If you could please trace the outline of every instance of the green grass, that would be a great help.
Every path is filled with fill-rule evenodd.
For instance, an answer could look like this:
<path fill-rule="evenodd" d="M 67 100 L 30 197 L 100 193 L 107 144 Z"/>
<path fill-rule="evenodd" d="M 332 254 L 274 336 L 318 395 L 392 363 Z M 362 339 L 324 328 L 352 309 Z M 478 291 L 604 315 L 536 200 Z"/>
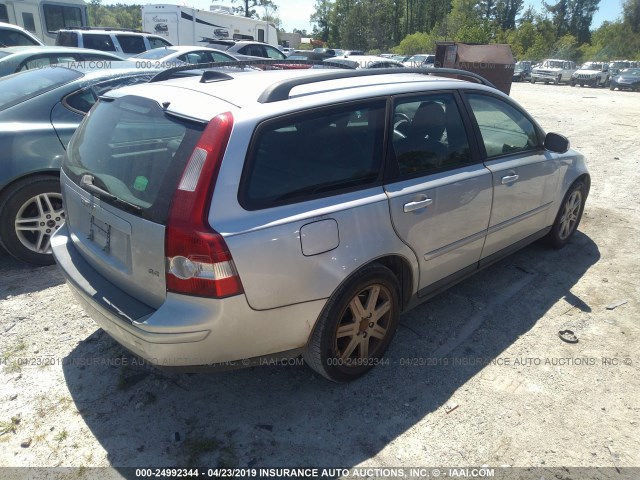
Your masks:
<path fill-rule="evenodd" d="M 8 373 L 13 373 L 21 371 L 21 365 L 17 361 L 16 357 L 18 354 L 26 349 L 27 345 L 21 340 L 18 344 L 4 352 L 0 358 L 0 364 L 5 365 L 5 371 Z"/>
<path fill-rule="evenodd" d="M 58 433 L 58 434 L 54 436 L 54 440 L 55 440 L 59 443 L 63 441 L 68 438 L 68 433 L 65 428 L 63 430 Z"/>
<path fill-rule="evenodd" d="M 20 424 L 20 418 L 16 416 L 13 416 L 10 421 L 6 421 L 0 422 L 0 436 L 10 433 L 15 433 L 18 425 Z"/>

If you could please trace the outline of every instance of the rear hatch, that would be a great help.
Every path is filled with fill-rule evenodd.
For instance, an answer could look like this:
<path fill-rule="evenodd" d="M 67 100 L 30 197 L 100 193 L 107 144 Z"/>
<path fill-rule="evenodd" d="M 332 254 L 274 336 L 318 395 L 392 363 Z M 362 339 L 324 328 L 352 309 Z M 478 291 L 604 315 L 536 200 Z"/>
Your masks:
<path fill-rule="evenodd" d="M 158 85 L 147 85 L 112 92 L 112 97 L 99 101 L 72 138 L 62 170 L 63 193 L 67 211 L 66 225 L 76 248 L 84 258 L 97 272 L 134 297 L 156 309 L 163 303 L 167 292 L 165 249 L 166 226 L 171 216 L 179 216 L 172 209 L 185 169 L 190 169 L 205 131 L 215 137 L 204 121 L 197 121 L 171 109 L 169 105 L 198 105 L 191 110 L 213 114 L 230 110 L 228 104 L 205 94 L 189 91 L 189 103 L 185 101 L 185 90 Z M 122 92 L 145 92 L 144 97 Z M 185 207 L 185 203 L 175 206 L 178 210 Z M 184 211 L 187 218 L 190 211 Z"/>

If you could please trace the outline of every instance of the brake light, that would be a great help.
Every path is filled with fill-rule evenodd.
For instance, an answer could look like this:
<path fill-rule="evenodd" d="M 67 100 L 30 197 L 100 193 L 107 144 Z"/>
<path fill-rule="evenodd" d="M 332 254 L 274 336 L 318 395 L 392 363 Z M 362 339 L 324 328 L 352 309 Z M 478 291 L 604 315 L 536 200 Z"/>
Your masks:
<path fill-rule="evenodd" d="M 232 113 L 227 112 L 212 119 L 203 132 L 185 168 L 171 203 L 165 238 L 166 270 L 166 285 L 168 291 L 183 294 L 220 298 L 231 296 L 243 293 L 243 288 L 228 248 L 222 236 L 209 227 L 207 219 L 214 188 L 233 125 Z"/>

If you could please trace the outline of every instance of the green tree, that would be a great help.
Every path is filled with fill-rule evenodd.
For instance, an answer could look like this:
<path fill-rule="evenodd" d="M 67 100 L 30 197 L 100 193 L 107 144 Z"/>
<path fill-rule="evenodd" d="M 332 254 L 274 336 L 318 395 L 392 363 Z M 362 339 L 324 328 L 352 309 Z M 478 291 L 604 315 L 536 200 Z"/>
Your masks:
<path fill-rule="evenodd" d="M 570 12 L 569 32 L 574 35 L 579 43 L 584 43 L 590 41 L 590 31 L 593 15 L 598 11 L 600 0 L 571 0 L 569 4 Z"/>
<path fill-rule="evenodd" d="M 626 0 L 623 4 L 623 19 L 625 24 L 628 24 L 631 29 L 634 33 L 638 33 L 640 30 L 640 0 Z"/>
<path fill-rule="evenodd" d="M 257 9 L 260 7 L 265 7 L 270 8 L 277 9 L 277 7 L 272 0 L 240 0 L 242 3 L 242 5 L 233 9 L 246 17 L 251 17 L 258 18 L 259 14 Z M 231 0 L 232 3 L 234 3 L 238 0 Z"/>
<path fill-rule="evenodd" d="M 314 38 L 317 38 L 325 42 L 327 42 L 329 38 L 331 21 L 331 13 L 334 6 L 333 2 L 329 0 L 316 0 L 314 13 L 310 17 L 310 21 L 317 29 Z"/>
<path fill-rule="evenodd" d="M 434 51 L 435 46 L 435 42 L 433 38 L 430 34 L 422 32 L 416 32 L 416 33 L 408 35 L 403 39 L 394 51 L 399 54 L 409 55 Z"/>
<path fill-rule="evenodd" d="M 497 0 L 495 7 L 494 20 L 496 24 L 500 29 L 505 30 L 516 29 L 516 19 L 524 4 L 524 0 Z"/>
<path fill-rule="evenodd" d="M 555 42 L 552 49 L 551 56 L 558 58 L 572 60 L 576 61 L 580 60 L 581 56 L 577 39 L 572 34 L 566 34 Z"/>
<path fill-rule="evenodd" d="M 554 4 L 549 4 L 543 1 L 543 4 L 546 9 L 552 16 L 552 22 L 556 30 L 556 34 L 558 37 L 562 36 L 568 32 L 570 20 L 569 15 L 569 0 L 560 0 Z"/>

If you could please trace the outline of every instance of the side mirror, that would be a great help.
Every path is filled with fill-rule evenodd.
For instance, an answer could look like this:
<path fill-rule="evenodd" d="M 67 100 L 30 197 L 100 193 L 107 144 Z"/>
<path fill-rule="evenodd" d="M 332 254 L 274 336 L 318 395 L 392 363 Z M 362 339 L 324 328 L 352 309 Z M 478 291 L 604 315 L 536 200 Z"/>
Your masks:
<path fill-rule="evenodd" d="M 544 147 L 548 150 L 557 153 L 564 153 L 568 151 L 570 143 L 568 139 L 562 135 L 555 133 L 551 132 L 546 134 L 544 142 Z"/>

